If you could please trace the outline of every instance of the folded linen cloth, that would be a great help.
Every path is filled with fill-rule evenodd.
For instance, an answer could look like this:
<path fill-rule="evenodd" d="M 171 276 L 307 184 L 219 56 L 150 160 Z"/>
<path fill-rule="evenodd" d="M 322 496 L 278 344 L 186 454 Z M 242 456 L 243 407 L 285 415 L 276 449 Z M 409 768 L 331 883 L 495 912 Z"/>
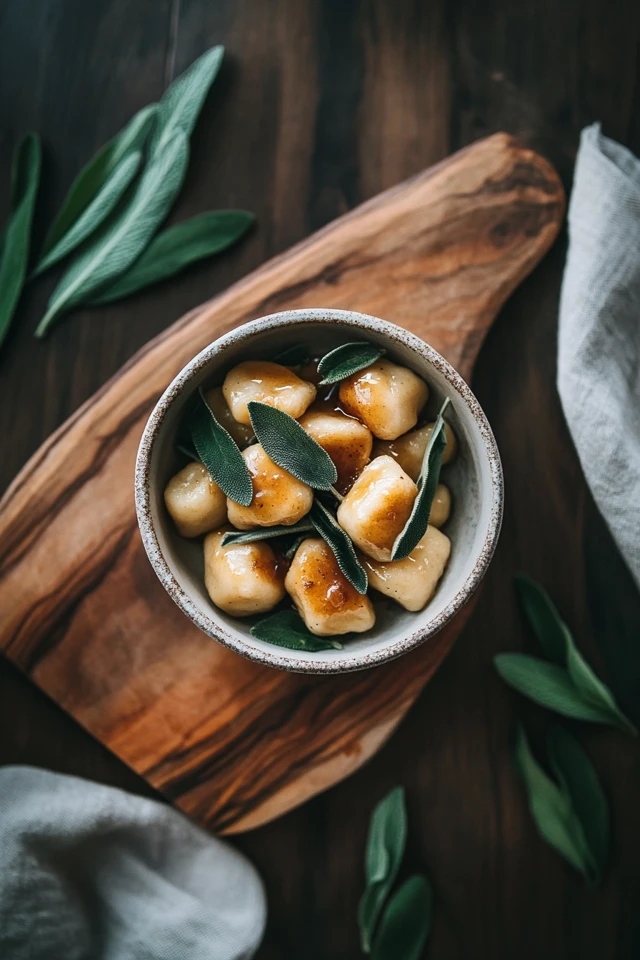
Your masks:
<path fill-rule="evenodd" d="M 5 960 L 246 960 L 253 956 L 262 936 L 266 915 L 265 896 L 260 878 L 245 858 L 224 843 L 208 835 L 170 807 L 105 786 L 33 768 L 13 766 L 0 769 L 0 957 Z"/>
<path fill-rule="evenodd" d="M 594 497 L 639 587 L 640 583 L 640 162 L 630 151 L 603 135 L 598 123 L 582 131 L 569 210 L 569 247 L 560 301 L 558 363 L 558 387 L 564 412 L 586 477 Z"/>

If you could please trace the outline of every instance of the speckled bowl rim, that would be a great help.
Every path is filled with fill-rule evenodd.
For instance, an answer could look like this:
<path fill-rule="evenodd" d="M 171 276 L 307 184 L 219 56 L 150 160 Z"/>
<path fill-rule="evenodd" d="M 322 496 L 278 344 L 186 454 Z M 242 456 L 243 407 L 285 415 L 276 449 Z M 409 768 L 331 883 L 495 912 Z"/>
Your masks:
<path fill-rule="evenodd" d="M 138 450 L 135 472 L 135 505 L 142 541 L 153 569 L 170 597 L 202 632 L 235 652 L 255 662 L 285 671 L 315 674 L 333 674 L 355 671 L 383 664 L 414 649 L 440 631 L 467 603 L 479 585 L 492 559 L 500 532 L 503 510 L 503 478 L 501 461 L 495 438 L 485 414 L 469 386 L 445 358 L 419 337 L 390 322 L 348 310 L 306 308 L 275 313 L 246 323 L 225 334 L 207 346 L 180 371 L 159 399 L 146 424 Z M 260 648 L 229 633 L 225 624 L 217 621 L 214 616 L 204 616 L 175 579 L 162 553 L 152 520 L 150 475 L 153 447 L 162 429 L 165 413 L 199 372 L 227 349 L 250 339 L 255 334 L 309 323 L 334 323 L 362 330 L 368 329 L 408 348 L 439 371 L 469 409 L 479 429 L 489 466 L 490 486 L 490 510 L 486 536 L 472 570 L 451 601 L 441 612 L 419 629 L 388 644 L 381 649 L 346 659 L 338 652 L 329 660 L 317 661 L 297 658 L 294 651 L 274 646 L 273 651 Z"/>

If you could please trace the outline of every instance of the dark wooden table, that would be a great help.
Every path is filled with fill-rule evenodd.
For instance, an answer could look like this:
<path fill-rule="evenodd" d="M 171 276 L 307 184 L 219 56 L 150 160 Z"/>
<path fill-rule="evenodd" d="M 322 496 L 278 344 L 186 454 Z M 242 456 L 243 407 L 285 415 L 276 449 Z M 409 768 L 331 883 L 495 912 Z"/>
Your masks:
<path fill-rule="evenodd" d="M 413 0 L 5 0 L 0 5 L 0 180 L 4 213 L 11 151 L 21 132 L 36 128 L 45 140 L 45 165 L 36 242 L 80 165 L 140 107 L 159 97 L 168 81 L 211 44 L 224 42 L 229 55 L 197 129 L 188 181 L 174 215 L 176 220 L 215 207 L 241 206 L 256 211 L 259 227 L 239 249 L 168 284 L 108 309 L 73 314 L 43 343 L 31 337 L 54 278 L 29 288 L 16 327 L 0 357 L 0 486 L 2 490 L 38 445 L 137 349 L 177 317 L 337 215 L 482 135 L 506 129 L 551 158 L 569 186 L 580 128 L 599 118 L 606 133 L 640 151 L 640 6 L 632 0 L 540 0 L 536 2 Z M 504 689 L 490 663 L 498 650 L 532 648 L 517 614 L 511 584 L 513 571 L 523 568 L 547 584 L 586 652 L 636 720 L 640 719 L 640 598 L 586 489 L 555 393 L 556 317 L 565 246 L 564 237 L 503 311 L 483 351 L 474 384 L 501 443 L 507 487 L 506 513 L 501 543 L 476 614 L 446 663 L 387 747 L 356 776 L 280 820 L 236 841 L 260 867 L 270 892 L 269 926 L 260 959 L 344 960 L 358 956 L 356 914 L 367 820 L 372 804 L 394 783 L 406 784 L 410 816 L 409 868 L 427 868 L 436 890 L 436 920 L 428 955 L 437 958 L 628 960 L 640 956 L 639 745 L 605 729 L 579 729 L 605 784 L 613 809 L 613 853 L 604 888 L 593 893 L 536 835 L 510 764 L 509 737 L 516 717 L 524 717 L 534 734 L 541 734 L 548 719 Z M 150 794 L 149 788 L 3 661 L 0 665 L 0 762 L 36 764 Z"/>

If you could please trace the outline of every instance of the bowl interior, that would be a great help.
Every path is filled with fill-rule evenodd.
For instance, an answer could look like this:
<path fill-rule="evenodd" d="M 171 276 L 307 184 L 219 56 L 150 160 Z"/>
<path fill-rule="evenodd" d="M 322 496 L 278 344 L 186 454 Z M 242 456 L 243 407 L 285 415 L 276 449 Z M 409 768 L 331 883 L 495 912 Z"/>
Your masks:
<path fill-rule="evenodd" d="M 251 323 L 216 342 L 195 358 L 167 389 L 151 418 L 141 446 L 141 458 L 147 460 L 143 481 L 147 510 L 139 511 L 144 542 L 158 575 L 181 608 L 209 635 L 262 662 L 287 669 L 322 672 L 356 669 L 394 657 L 436 632 L 461 607 L 480 578 L 492 552 L 499 525 L 500 469 L 490 428 L 466 385 L 445 361 L 421 341 L 397 327 L 376 321 L 375 327 L 358 322 L 307 315 L 271 325 L 266 321 Z M 249 629 L 254 620 L 233 618 L 213 606 L 204 588 L 202 543 L 179 537 L 163 504 L 163 489 L 170 478 L 185 461 L 175 449 L 176 436 L 187 407 L 198 387 L 221 384 L 226 372 L 241 360 L 270 358 L 290 345 L 302 343 L 317 356 L 346 341 L 365 338 L 383 345 L 390 359 L 417 372 L 431 387 L 426 416 L 434 420 L 445 396 L 452 400 L 446 416 L 457 434 L 460 449 L 454 462 L 443 469 L 442 479 L 450 488 L 453 501 L 452 515 L 444 530 L 453 543 L 450 561 L 433 599 L 422 612 L 411 613 L 373 591 L 369 593 L 376 609 L 376 625 L 367 634 L 349 636 L 343 650 L 308 653 L 276 647 L 252 637 Z"/>

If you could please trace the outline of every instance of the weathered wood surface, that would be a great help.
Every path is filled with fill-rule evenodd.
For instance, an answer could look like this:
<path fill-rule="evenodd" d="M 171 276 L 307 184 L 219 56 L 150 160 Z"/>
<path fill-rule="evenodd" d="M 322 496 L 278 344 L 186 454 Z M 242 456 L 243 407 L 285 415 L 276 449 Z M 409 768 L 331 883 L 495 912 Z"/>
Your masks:
<path fill-rule="evenodd" d="M 463 617 L 424 647 L 392 665 L 353 676 L 318 678 L 284 674 L 244 661 L 199 633 L 164 594 L 145 557 L 136 526 L 132 492 L 133 464 L 142 428 L 155 400 L 184 363 L 215 337 L 241 322 L 285 308 L 316 306 L 349 308 L 389 319 L 417 333 L 443 353 L 467 379 L 488 328 L 508 296 L 545 253 L 557 234 L 565 208 L 562 186 L 552 167 L 541 157 L 499 133 L 370 201 L 269 263 L 210 302 L 187 315 L 145 347 L 42 446 L 13 483 L 0 504 L 0 648 L 46 692 L 129 765 L 201 823 L 226 832 L 242 831 L 276 816 L 352 772 L 384 742 L 444 657 L 464 621 Z"/>

